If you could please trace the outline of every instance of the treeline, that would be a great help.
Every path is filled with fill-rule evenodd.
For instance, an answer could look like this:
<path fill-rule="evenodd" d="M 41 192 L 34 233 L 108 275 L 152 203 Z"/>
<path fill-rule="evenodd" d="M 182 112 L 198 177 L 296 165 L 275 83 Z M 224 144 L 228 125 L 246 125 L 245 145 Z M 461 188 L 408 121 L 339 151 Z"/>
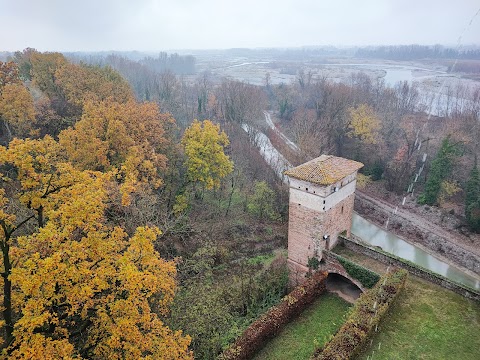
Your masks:
<path fill-rule="evenodd" d="M 458 50 L 453 48 L 445 47 L 441 45 L 436 45 L 430 46 L 413 44 L 411 45 L 381 46 L 375 47 L 369 47 L 359 48 L 354 56 L 362 58 L 372 58 L 392 60 L 410 60 L 433 59 L 469 59 L 480 60 L 480 49 L 474 49 Z"/>
<path fill-rule="evenodd" d="M 171 97 L 152 97 L 152 101 L 138 100 L 126 79 L 111 67 L 70 62 L 61 54 L 26 49 L 15 54 L 14 61 L 0 63 L 0 248 L 3 256 L 0 263 L 1 309 L 0 326 L 2 335 L 1 356 L 17 360 L 28 354 L 50 359 L 75 357 L 97 359 L 121 357 L 192 358 L 192 349 L 199 358 L 210 358 L 217 353 L 260 313 L 283 296 L 286 285 L 286 266 L 282 256 L 275 257 L 272 250 L 285 245 L 286 194 L 241 127 L 243 121 L 253 121 L 264 106 L 262 90 L 242 83 L 225 82 L 221 91 L 202 77 L 190 88 L 173 75 L 162 79 L 164 87 L 171 79 Z M 181 130 L 169 109 L 185 115 Z M 178 101 L 185 101 L 189 114 L 178 109 Z M 145 69 L 145 65 L 137 64 L 130 69 Z M 180 95 L 187 93 L 193 96 L 182 100 Z M 222 127 L 210 121 L 206 117 L 221 123 Z M 202 120 L 190 124 L 195 116 Z"/>
<path fill-rule="evenodd" d="M 449 90 L 446 101 L 452 101 L 439 116 L 425 114 L 431 104 L 413 83 L 399 82 L 392 88 L 361 73 L 353 75 L 348 83 L 333 83 L 300 70 L 295 83 L 267 87 L 272 107 L 300 150 L 297 162 L 301 162 L 318 156 L 323 153 L 347 157 L 365 163 L 363 172 L 371 180 L 383 180 L 386 190 L 401 193 L 412 193 L 415 182 L 416 196 L 424 190 L 428 193 L 426 204 L 445 206 L 450 202 L 464 204 L 464 211 L 471 228 L 478 231 L 478 226 L 474 218 L 480 208 L 478 191 L 473 196 L 470 184 L 474 183 L 477 160 L 480 156 L 480 129 L 479 125 L 480 88 L 469 89 L 460 85 Z M 435 160 L 448 149 L 447 160 Z M 446 138 L 449 145 L 446 149 L 442 145 Z"/>
<path fill-rule="evenodd" d="M 195 64 L 196 60 L 194 56 L 190 55 L 182 56 L 176 53 L 170 54 L 170 55 L 164 52 L 160 52 L 157 58 L 150 57 L 146 57 L 139 62 L 145 65 L 149 68 L 157 72 L 171 71 L 177 75 L 188 74 L 195 74 Z"/>

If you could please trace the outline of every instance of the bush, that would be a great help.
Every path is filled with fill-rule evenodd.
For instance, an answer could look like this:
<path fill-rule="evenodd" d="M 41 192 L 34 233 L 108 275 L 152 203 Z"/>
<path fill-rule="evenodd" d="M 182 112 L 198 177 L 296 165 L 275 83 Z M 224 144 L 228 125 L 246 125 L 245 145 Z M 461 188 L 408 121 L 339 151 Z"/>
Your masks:
<path fill-rule="evenodd" d="M 323 351 L 318 350 L 313 357 L 314 360 L 320 360 L 351 359 L 358 354 L 365 345 L 369 337 L 377 326 L 383 316 L 388 310 L 404 286 L 408 273 L 406 270 L 398 269 L 384 275 L 372 289 L 362 295 L 357 301 L 348 319 L 329 343 L 324 347 Z"/>
<path fill-rule="evenodd" d="M 282 299 L 281 303 L 271 309 L 252 324 L 247 329 L 236 341 L 233 345 L 228 348 L 219 358 L 223 360 L 244 360 L 251 359 L 256 352 L 261 349 L 268 340 L 273 337 L 288 323 L 299 314 L 322 293 L 326 291 L 325 282 L 327 276 L 327 272 L 317 272 L 309 279 L 304 284 L 297 287 L 290 293 Z"/>
<path fill-rule="evenodd" d="M 368 288 L 372 288 L 376 284 L 380 278 L 380 275 L 349 260 L 339 255 L 334 254 L 346 271 L 350 276 L 358 280 L 364 286 Z"/>

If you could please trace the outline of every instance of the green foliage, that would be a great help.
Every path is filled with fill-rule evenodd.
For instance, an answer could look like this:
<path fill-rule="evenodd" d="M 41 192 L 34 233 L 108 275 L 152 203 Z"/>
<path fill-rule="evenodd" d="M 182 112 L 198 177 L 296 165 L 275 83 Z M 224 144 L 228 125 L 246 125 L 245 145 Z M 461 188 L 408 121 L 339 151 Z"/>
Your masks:
<path fill-rule="evenodd" d="M 422 359 L 426 360 L 451 359 L 473 360 L 478 359 L 478 350 L 480 346 L 480 334 L 478 330 L 478 321 L 480 314 L 480 303 L 472 300 L 467 299 L 460 295 L 429 282 L 410 276 L 402 294 L 379 328 L 373 339 L 373 343 L 359 359 Z"/>
<path fill-rule="evenodd" d="M 279 334 L 269 341 L 263 349 L 258 353 L 254 359 L 259 360 L 277 360 L 308 359 L 317 347 L 322 347 L 326 342 L 330 340 L 345 320 L 346 314 L 351 305 L 333 293 L 325 293 L 319 297 L 293 321 L 285 326 Z"/>
<path fill-rule="evenodd" d="M 473 231 L 480 232 L 480 173 L 477 166 L 474 166 L 471 172 L 466 186 L 465 209 L 465 214 L 468 224 Z"/>
<path fill-rule="evenodd" d="M 372 288 L 376 284 L 380 278 L 380 275 L 343 257 L 338 255 L 335 255 L 337 259 L 342 265 L 345 269 L 349 275 L 358 280 L 364 286 L 368 288 Z"/>
<path fill-rule="evenodd" d="M 442 182 L 450 176 L 455 158 L 459 155 L 459 148 L 458 144 L 452 143 L 450 137 L 446 137 L 442 142 L 442 144 L 435 158 L 432 162 L 429 174 L 425 186 L 425 191 L 419 198 L 419 203 L 424 204 L 433 205 L 437 204 L 439 195 L 441 190 Z"/>
<path fill-rule="evenodd" d="M 288 323 L 302 312 L 322 294 L 326 291 L 325 281 L 327 276 L 327 272 L 317 272 L 303 284 L 298 286 L 286 296 L 282 300 L 279 304 L 271 308 L 263 315 L 247 328 L 243 334 L 219 357 L 223 360 L 249 359 L 265 345 L 266 341 L 274 336 Z"/>
<path fill-rule="evenodd" d="M 386 274 L 378 282 L 375 287 L 363 294 L 356 302 L 348 319 L 331 341 L 325 347 L 322 351 L 314 356 L 313 359 L 323 360 L 344 359 L 352 359 L 358 354 L 370 336 L 403 288 L 408 274 L 405 270 L 399 269 Z"/>
<path fill-rule="evenodd" d="M 253 196 L 249 199 L 249 203 L 247 205 L 247 209 L 249 213 L 257 217 L 261 222 L 265 219 L 273 220 L 277 220 L 279 218 L 279 214 L 275 210 L 275 201 L 276 196 L 275 192 L 271 189 L 265 181 L 261 181 L 259 182 L 255 182 L 255 188 Z"/>
<path fill-rule="evenodd" d="M 311 270 L 318 270 L 320 263 L 320 261 L 315 257 L 310 257 L 308 258 L 307 267 Z"/>
<path fill-rule="evenodd" d="M 385 170 L 385 167 L 381 162 L 377 161 L 371 166 L 365 167 L 362 172 L 365 175 L 370 176 L 373 181 L 377 181 L 381 179 L 383 174 Z"/>
<path fill-rule="evenodd" d="M 259 256 L 234 266 L 226 266 L 230 273 L 216 273 L 219 251 L 213 244 L 199 249 L 181 270 L 188 278 L 175 298 L 172 308 L 171 316 L 168 320 L 172 328 L 179 329 L 192 337 L 191 347 L 195 354 L 195 359 L 213 359 L 247 327 L 252 321 L 269 308 L 279 302 L 285 293 L 288 280 L 288 274 L 285 261 L 282 255 L 274 258 L 269 265 L 260 265 L 267 260 L 265 256 Z"/>

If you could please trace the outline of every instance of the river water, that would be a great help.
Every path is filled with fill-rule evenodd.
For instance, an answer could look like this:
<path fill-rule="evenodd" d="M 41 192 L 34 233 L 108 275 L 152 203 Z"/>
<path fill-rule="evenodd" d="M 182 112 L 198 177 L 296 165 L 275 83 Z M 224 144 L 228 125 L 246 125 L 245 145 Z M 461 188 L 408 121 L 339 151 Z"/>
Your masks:
<path fill-rule="evenodd" d="M 454 267 L 449 265 L 419 248 L 384 230 L 355 213 L 354 212 L 351 230 L 353 234 L 359 237 L 365 242 L 372 245 L 381 247 L 385 251 L 412 262 L 420 266 L 443 276 L 451 280 L 468 286 L 480 290 L 480 281 L 464 273 L 460 270 Z"/>
<path fill-rule="evenodd" d="M 386 231 L 363 218 L 354 212 L 351 230 L 353 234 L 359 237 L 368 244 L 381 247 L 385 251 L 412 262 L 431 271 L 439 274 L 455 282 L 480 290 L 480 281 L 456 268 L 433 256 L 421 249 Z M 254 129 L 246 124 L 241 125 L 245 131 L 250 134 L 251 139 L 259 149 L 262 155 L 270 166 L 275 172 L 284 182 L 288 182 L 288 177 L 284 176 L 283 172 L 292 166 L 275 147 L 271 143 L 267 136 L 261 132 Z M 265 116 L 268 124 L 268 112 Z"/>

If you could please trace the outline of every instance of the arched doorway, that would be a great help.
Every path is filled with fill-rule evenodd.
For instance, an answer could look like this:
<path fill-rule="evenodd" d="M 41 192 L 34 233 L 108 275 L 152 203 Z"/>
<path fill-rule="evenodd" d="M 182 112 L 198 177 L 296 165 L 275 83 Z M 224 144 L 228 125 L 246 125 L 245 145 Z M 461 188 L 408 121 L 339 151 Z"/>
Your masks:
<path fill-rule="evenodd" d="M 334 293 L 350 303 L 354 303 L 359 296 L 361 295 L 362 291 L 358 286 L 349 279 L 337 273 L 329 273 L 326 281 L 326 285 L 327 291 Z"/>

